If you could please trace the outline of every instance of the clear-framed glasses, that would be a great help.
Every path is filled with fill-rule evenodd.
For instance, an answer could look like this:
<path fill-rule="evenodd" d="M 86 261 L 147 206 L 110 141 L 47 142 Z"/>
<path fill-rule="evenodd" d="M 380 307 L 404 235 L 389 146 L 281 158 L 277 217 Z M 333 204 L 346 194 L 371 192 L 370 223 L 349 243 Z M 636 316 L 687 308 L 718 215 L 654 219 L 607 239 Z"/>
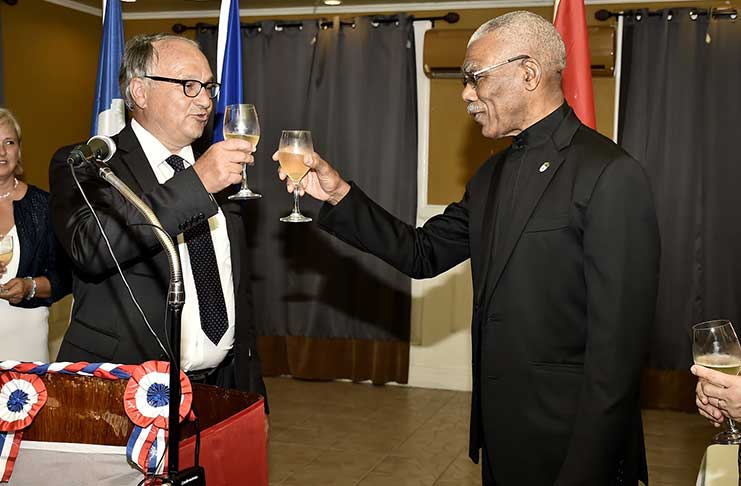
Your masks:
<path fill-rule="evenodd" d="M 198 80 L 186 79 L 179 79 L 157 76 L 145 75 L 144 77 L 151 80 L 176 84 L 180 84 L 182 86 L 185 96 L 192 98 L 196 97 L 200 94 L 201 90 L 205 88 L 210 99 L 214 99 L 218 96 L 220 88 L 220 84 L 216 82 L 212 81 L 204 83 Z"/>
<path fill-rule="evenodd" d="M 477 85 L 483 75 L 497 68 L 516 61 L 531 58 L 531 56 L 522 54 L 506 60 L 486 67 L 473 72 L 467 72 L 462 68 L 461 70 L 463 78 L 462 80 L 464 88 L 470 84 L 473 89 L 477 89 Z"/>

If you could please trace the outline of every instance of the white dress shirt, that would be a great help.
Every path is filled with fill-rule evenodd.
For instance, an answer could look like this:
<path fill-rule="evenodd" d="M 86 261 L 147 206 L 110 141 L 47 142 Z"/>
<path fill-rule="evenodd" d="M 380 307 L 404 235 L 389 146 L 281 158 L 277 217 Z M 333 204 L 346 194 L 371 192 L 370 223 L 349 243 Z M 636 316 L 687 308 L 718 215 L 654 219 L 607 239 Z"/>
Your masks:
<path fill-rule="evenodd" d="M 198 299 L 187 247 L 182 233 L 177 236 L 178 247 L 182 268 L 186 298 L 182 313 L 181 334 L 181 366 L 185 371 L 202 370 L 216 367 L 222 361 L 233 346 L 235 331 L 235 302 L 229 239 L 227 234 L 226 219 L 220 208 L 218 212 L 208 220 L 211 232 L 228 319 L 228 329 L 216 346 L 201 329 Z M 135 120 L 132 120 L 132 128 L 148 160 L 159 183 L 164 183 L 174 175 L 174 170 L 165 160 L 173 154 L 158 140 Z M 188 146 L 176 154 L 185 160 L 184 164 L 187 169 L 195 163 L 192 147 Z"/>

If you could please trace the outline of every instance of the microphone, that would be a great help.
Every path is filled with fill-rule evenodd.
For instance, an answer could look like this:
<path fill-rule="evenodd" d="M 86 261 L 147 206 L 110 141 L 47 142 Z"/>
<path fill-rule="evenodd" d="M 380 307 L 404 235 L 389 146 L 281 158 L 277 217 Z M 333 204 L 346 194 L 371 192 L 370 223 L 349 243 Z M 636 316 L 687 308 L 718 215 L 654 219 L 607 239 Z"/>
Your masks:
<path fill-rule="evenodd" d="M 87 143 L 78 145 L 71 151 L 66 162 L 75 168 L 79 168 L 86 164 L 92 164 L 97 168 L 102 164 L 108 161 L 116 153 L 116 145 L 110 137 L 98 135 L 89 139 Z"/>

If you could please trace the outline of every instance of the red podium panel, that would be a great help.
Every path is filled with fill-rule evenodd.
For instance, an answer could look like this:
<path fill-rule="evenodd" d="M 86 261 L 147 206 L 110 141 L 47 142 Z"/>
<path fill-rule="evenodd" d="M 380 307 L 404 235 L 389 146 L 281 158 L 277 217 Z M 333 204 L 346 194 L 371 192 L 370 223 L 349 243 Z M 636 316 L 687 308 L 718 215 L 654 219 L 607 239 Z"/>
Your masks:
<path fill-rule="evenodd" d="M 206 480 L 209 486 L 245 485 L 254 486 L 268 486 L 267 456 L 263 401 L 261 400 L 244 410 L 203 431 L 201 437 L 199 464 L 205 468 Z M 195 437 L 191 437 L 181 442 L 180 453 L 180 463 L 183 468 L 193 466 L 195 443 Z"/>

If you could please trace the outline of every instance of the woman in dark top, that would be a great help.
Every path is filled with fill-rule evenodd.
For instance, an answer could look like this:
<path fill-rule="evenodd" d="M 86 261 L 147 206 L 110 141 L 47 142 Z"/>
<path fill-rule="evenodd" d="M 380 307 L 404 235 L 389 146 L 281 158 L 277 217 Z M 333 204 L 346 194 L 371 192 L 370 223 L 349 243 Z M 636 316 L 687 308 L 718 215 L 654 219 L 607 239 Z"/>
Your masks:
<path fill-rule="evenodd" d="M 0 360 L 39 361 L 48 361 L 48 306 L 70 292 L 70 276 L 50 225 L 48 198 L 48 193 L 17 178 L 24 172 L 21 163 L 21 129 L 10 111 L 0 108 L 0 239 L 5 245 L 0 245 L 0 320 Z"/>

